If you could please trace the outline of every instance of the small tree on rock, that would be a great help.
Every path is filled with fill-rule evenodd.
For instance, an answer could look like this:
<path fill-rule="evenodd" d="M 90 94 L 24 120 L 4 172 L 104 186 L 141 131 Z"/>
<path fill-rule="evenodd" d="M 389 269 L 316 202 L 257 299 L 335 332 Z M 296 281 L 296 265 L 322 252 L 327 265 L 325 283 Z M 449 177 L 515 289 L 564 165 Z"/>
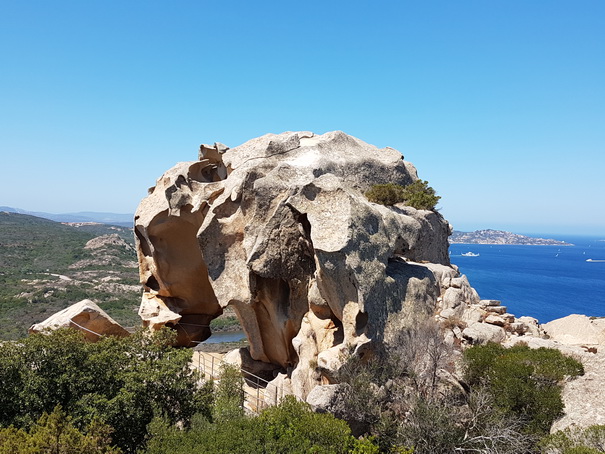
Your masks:
<path fill-rule="evenodd" d="M 387 206 L 391 206 L 401 202 L 407 205 L 420 210 L 434 210 L 436 205 L 440 199 L 436 194 L 434 189 L 428 185 L 428 181 L 424 180 L 417 180 L 411 184 L 406 186 L 390 183 L 373 185 L 365 194 L 369 201 Z"/>

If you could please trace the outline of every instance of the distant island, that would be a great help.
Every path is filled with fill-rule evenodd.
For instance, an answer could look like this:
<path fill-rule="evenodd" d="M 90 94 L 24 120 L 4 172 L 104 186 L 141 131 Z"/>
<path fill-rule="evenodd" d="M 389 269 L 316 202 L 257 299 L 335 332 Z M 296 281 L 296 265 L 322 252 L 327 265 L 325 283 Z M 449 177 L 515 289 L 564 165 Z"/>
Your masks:
<path fill-rule="evenodd" d="M 498 230 L 487 229 L 485 230 L 479 230 L 472 232 L 463 232 L 454 230 L 449 240 L 451 244 L 489 244 L 512 245 L 543 245 L 566 246 L 573 246 L 573 244 L 558 240 L 531 237 Z"/>

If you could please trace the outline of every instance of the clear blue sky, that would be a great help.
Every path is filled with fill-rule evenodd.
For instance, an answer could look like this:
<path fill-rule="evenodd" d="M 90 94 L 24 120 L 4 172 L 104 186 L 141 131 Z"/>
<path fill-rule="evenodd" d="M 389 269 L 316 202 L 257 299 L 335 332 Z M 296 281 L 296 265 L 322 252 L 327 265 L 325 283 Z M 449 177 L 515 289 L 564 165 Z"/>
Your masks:
<path fill-rule="evenodd" d="M 156 178 L 178 161 L 196 160 L 198 144 L 219 141 L 232 147 L 264 133 L 291 130 L 342 130 L 380 147 L 391 146 L 401 151 L 441 195 L 441 211 L 457 229 L 498 228 L 524 232 L 605 234 L 605 1 L 508 0 L 500 1 L 202 1 L 33 1 L 5 0 L 0 2 L 0 205 L 53 213 L 83 211 L 133 212 Z"/>

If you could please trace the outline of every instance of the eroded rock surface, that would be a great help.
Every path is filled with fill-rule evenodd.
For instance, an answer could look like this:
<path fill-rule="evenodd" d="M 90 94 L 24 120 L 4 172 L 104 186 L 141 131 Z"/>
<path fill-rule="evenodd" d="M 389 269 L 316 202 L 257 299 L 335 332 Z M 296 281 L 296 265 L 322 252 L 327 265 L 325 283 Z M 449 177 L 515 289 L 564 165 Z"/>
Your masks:
<path fill-rule="evenodd" d="M 210 336 L 209 322 L 230 305 L 237 314 L 250 343 L 249 356 L 239 354 L 238 358 L 273 365 L 275 378 L 303 399 L 317 384 L 331 384 L 347 352 L 364 350 L 394 341 L 399 331 L 424 318 L 437 316 L 437 320 L 450 327 L 449 340 L 455 344 L 501 341 L 508 335 L 521 335 L 531 328 L 516 320 L 498 301 L 483 300 L 449 260 L 447 239 L 452 229 L 438 212 L 417 209 L 401 204 L 389 207 L 369 202 L 364 194 L 373 184 L 392 183 L 407 185 L 418 179 L 415 167 L 392 148 L 380 149 L 338 131 L 318 136 L 305 131 L 263 135 L 231 150 L 223 144 L 201 145 L 198 161 L 179 163 L 159 179 L 136 211 L 135 228 L 141 281 L 145 288 L 140 311 L 145 324 L 154 329 L 167 325 L 177 329 L 179 345 L 193 346 Z"/>
<path fill-rule="evenodd" d="M 431 269 L 432 264 L 446 268 L 453 278 L 459 274 L 449 266 L 447 238 L 451 228 L 439 213 L 401 205 L 387 207 L 369 202 L 363 194 L 374 184 L 391 182 L 407 186 L 418 178 L 414 167 L 392 148 L 379 149 L 338 131 L 318 136 L 305 132 L 264 135 L 231 150 L 221 144 L 201 146 L 199 161 L 179 163 L 163 175 L 141 204 L 134 219 L 141 280 L 145 288 L 140 313 L 146 325 L 155 328 L 165 325 L 177 327 L 180 345 L 194 345 L 210 336 L 209 323 L 227 306 L 233 306 L 250 341 L 250 356 L 291 372 L 300 364 L 302 355 L 329 367 L 337 367 L 339 350 L 371 341 L 388 341 L 389 333 L 417 317 L 433 315 L 442 286 Z"/>

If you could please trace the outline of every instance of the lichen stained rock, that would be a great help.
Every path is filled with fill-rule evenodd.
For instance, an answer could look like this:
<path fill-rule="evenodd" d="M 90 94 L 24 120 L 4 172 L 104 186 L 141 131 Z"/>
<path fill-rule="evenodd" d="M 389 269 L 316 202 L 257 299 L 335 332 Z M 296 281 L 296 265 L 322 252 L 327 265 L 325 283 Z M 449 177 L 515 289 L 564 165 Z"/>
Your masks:
<path fill-rule="evenodd" d="M 437 211 L 417 210 L 402 204 L 389 207 L 369 202 L 364 194 L 373 184 L 392 183 L 407 185 L 418 179 L 415 167 L 393 148 L 380 149 L 338 131 L 319 135 L 308 132 L 268 134 L 231 149 L 221 144 L 201 145 L 198 161 L 179 163 L 163 175 L 141 203 L 134 218 L 141 281 L 145 289 L 139 314 L 147 326 L 156 329 L 167 324 L 178 330 L 180 345 L 192 346 L 210 336 L 209 322 L 230 305 L 236 311 L 249 341 L 251 358 L 271 364 L 288 375 L 295 393 L 304 397 L 318 382 L 330 382 L 331 373 L 339 367 L 343 351 L 389 342 L 396 331 L 443 308 L 443 296 L 449 288 L 454 289 L 446 299 L 452 313 L 463 312 L 462 308 L 480 300 L 455 267 L 450 266 L 447 240 L 452 228 Z"/>

